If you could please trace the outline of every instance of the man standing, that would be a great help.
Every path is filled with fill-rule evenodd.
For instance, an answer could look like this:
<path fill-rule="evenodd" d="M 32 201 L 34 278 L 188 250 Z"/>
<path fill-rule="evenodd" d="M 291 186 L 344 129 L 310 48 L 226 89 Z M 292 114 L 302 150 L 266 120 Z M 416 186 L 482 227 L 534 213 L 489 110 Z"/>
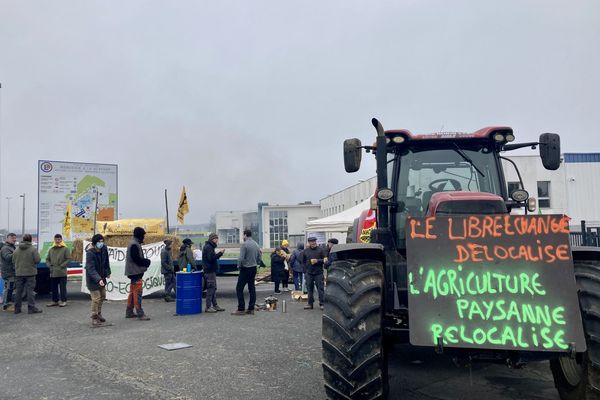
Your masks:
<path fill-rule="evenodd" d="M 196 267 L 195 258 L 193 254 L 192 247 L 193 243 L 190 238 L 185 238 L 182 243 L 179 254 L 178 259 L 178 265 L 180 271 L 185 271 L 189 263 L 191 270 L 186 272 L 196 271 Z"/>
<path fill-rule="evenodd" d="M 16 281 L 15 279 L 16 295 L 14 311 L 15 315 L 21 313 L 21 307 L 23 296 L 24 289 L 27 296 L 29 315 L 43 312 L 35 307 L 35 303 L 34 290 L 36 281 L 37 269 L 37 265 L 41 260 L 40 255 L 36 248 L 32 246 L 32 236 L 28 234 L 23 235 L 22 241 L 13 253 L 12 258 L 15 268 Z"/>
<path fill-rule="evenodd" d="M 91 307 L 91 312 L 92 326 L 100 326 L 106 321 L 102 315 L 102 305 L 106 298 L 106 289 L 107 279 L 110 278 L 111 272 L 109 261 L 108 251 L 104 243 L 104 239 L 101 234 L 97 234 L 92 237 L 92 246 L 86 252 L 86 260 L 85 264 L 86 278 L 86 285 L 90 293 L 92 302 Z"/>
<path fill-rule="evenodd" d="M 260 247 L 252 238 L 252 232 L 247 228 L 243 233 L 243 238 L 244 242 L 240 249 L 240 254 L 238 262 L 238 268 L 239 272 L 238 281 L 236 287 L 236 292 L 238 299 L 238 309 L 230 314 L 234 315 L 241 315 L 248 314 L 253 315 L 254 313 L 256 299 L 255 280 L 257 270 L 257 266 L 261 264 L 262 258 Z M 249 297 L 249 303 L 248 308 L 245 312 L 245 301 L 243 292 L 246 285 L 248 285 Z"/>
<path fill-rule="evenodd" d="M 308 305 L 303 308 L 306 309 L 313 309 L 314 299 L 314 286 L 316 285 L 318 292 L 320 307 L 323 311 L 324 297 L 324 283 L 323 268 L 326 257 L 326 252 L 322 247 L 318 247 L 316 237 L 309 237 L 308 240 L 309 247 L 304 250 L 302 257 L 302 262 L 305 266 L 306 270 L 305 276 L 308 293 Z"/>
<path fill-rule="evenodd" d="M 331 265 L 336 258 L 336 254 L 334 252 L 332 255 L 331 251 L 333 246 L 339 244 L 339 243 L 338 239 L 334 238 L 330 238 L 327 243 L 327 256 L 325 260 L 324 267 L 327 270 Z"/>
<path fill-rule="evenodd" d="M 136 227 L 133 233 L 133 237 L 128 246 L 126 254 L 125 274 L 130 280 L 130 291 L 126 311 L 126 318 L 133 318 L 137 317 L 139 321 L 146 321 L 151 319 L 144 313 L 142 306 L 143 276 L 150 265 L 152 261 L 143 257 L 142 244 L 146 233 L 144 229 L 140 227 Z M 133 312 L 135 307 L 136 313 Z"/>
<path fill-rule="evenodd" d="M 56 306 L 65 307 L 67 304 L 66 288 L 67 284 L 67 267 L 71 259 L 71 255 L 70 251 L 65 245 L 61 234 L 56 234 L 54 237 L 54 244 L 49 250 L 46 259 L 46 263 L 50 271 L 52 298 L 52 302 L 47 304 L 47 307 Z M 60 304 L 59 301 L 59 288 L 60 290 Z"/>
<path fill-rule="evenodd" d="M 216 274 L 218 267 L 218 260 L 224 253 L 224 249 L 216 253 L 216 249 L 218 242 L 218 235 L 214 233 L 211 233 L 203 248 L 202 255 L 202 263 L 206 285 L 206 308 L 205 312 L 210 313 L 214 313 L 218 311 L 226 311 L 217 305 L 216 294 L 217 287 Z"/>
<path fill-rule="evenodd" d="M 173 241 L 168 239 L 164 241 L 165 246 L 161 252 L 161 273 L 163 274 L 165 283 L 165 290 L 164 300 L 167 302 L 171 302 L 175 299 L 171 296 L 171 292 L 175 290 L 175 274 L 172 256 L 172 250 L 171 246 Z"/>
<path fill-rule="evenodd" d="M 290 262 L 293 272 L 293 276 L 294 286 L 296 291 L 302 290 L 302 283 L 304 267 L 301 260 L 302 253 L 304 250 L 304 243 L 297 243 L 297 248 L 293 251 L 290 258 Z"/>
<path fill-rule="evenodd" d="M 15 250 L 16 234 L 10 232 L 6 237 L 4 245 L 0 251 L 1 274 L 4 281 L 3 304 L 3 310 L 8 311 L 14 311 L 10 304 L 13 300 L 13 293 L 15 286 L 15 269 L 12 257 Z"/>

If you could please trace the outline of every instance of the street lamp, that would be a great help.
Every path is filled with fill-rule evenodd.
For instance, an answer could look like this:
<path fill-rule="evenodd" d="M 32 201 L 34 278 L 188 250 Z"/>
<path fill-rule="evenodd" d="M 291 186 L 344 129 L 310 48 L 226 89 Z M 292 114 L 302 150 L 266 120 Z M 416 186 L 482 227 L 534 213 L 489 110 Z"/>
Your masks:
<path fill-rule="evenodd" d="M 11 197 L 6 197 L 7 201 L 7 233 L 10 233 L 10 200 L 13 198 Z"/>
<path fill-rule="evenodd" d="M 23 237 L 25 233 L 24 234 L 25 228 L 25 198 L 26 194 L 25 193 L 19 196 L 20 197 L 23 199 L 22 216 L 22 232 L 21 241 Z"/>

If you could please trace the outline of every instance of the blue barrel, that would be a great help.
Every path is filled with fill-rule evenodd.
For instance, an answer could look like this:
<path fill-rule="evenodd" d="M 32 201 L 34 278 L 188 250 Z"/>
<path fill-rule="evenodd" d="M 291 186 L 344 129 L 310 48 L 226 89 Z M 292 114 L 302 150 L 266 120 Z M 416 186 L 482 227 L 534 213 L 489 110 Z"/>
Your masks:
<path fill-rule="evenodd" d="M 197 314 L 202 312 L 202 272 L 176 272 L 176 314 L 183 315 Z"/>

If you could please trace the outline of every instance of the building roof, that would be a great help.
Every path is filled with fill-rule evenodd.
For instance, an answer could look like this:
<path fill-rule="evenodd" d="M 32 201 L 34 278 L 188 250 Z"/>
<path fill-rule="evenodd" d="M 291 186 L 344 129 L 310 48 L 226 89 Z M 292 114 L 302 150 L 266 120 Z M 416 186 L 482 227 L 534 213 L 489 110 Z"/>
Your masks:
<path fill-rule="evenodd" d="M 587 163 L 600 162 L 600 153 L 564 153 L 563 158 L 565 163 Z"/>

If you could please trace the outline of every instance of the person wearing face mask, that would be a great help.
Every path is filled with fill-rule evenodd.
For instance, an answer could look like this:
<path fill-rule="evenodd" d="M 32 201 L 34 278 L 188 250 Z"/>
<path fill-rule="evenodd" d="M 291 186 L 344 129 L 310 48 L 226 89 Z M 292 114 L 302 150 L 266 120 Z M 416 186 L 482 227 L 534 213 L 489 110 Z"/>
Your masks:
<path fill-rule="evenodd" d="M 98 326 L 106 322 L 102 315 L 102 305 L 106 297 L 106 284 L 111 275 L 108 252 L 104 243 L 104 239 L 101 234 L 97 234 L 92 237 L 92 245 L 86 252 L 86 260 L 85 264 L 86 278 L 86 285 L 90 293 L 92 302 L 91 307 L 91 317 L 93 326 Z"/>
<path fill-rule="evenodd" d="M 140 227 L 135 227 L 133 233 L 133 237 L 128 246 L 126 254 L 125 274 L 130 280 L 130 291 L 126 311 L 126 318 L 133 318 L 137 317 L 139 321 L 146 321 L 151 319 L 145 313 L 142 307 L 143 275 L 147 270 L 151 263 L 150 259 L 144 258 L 142 248 L 143 241 L 146 233 L 144 229 Z"/>

